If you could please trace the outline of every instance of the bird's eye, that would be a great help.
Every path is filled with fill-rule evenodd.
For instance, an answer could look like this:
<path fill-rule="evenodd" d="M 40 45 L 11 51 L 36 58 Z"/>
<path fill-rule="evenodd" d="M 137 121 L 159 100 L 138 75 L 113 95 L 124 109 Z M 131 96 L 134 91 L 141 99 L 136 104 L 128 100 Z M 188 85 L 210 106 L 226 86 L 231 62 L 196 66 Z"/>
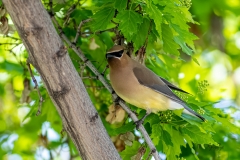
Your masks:
<path fill-rule="evenodd" d="M 121 50 L 121 51 L 115 53 L 116 57 L 119 57 L 119 59 L 122 55 L 124 51 L 125 50 Z"/>
<path fill-rule="evenodd" d="M 122 51 L 111 52 L 113 53 L 107 53 L 106 56 L 107 59 L 112 58 L 121 58 L 123 54 L 124 50 L 120 50 Z"/>

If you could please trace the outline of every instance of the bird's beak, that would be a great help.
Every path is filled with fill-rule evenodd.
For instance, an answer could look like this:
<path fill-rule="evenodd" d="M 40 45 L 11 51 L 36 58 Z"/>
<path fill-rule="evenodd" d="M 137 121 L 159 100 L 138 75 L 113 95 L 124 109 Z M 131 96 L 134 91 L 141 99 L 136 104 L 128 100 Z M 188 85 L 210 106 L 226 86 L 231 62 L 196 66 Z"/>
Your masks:
<path fill-rule="evenodd" d="M 116 56 L 111 54 L 106 54 L 106 59 L 113 58 Z"/>

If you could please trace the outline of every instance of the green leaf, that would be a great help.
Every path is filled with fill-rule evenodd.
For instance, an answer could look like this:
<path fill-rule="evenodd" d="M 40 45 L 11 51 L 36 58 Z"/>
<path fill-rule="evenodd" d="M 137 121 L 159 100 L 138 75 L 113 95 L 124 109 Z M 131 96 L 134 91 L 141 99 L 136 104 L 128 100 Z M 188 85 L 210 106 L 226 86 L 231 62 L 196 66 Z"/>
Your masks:
<path fill-rule="evenodd" d="M 184 109 L 183 107 L 183 109 L 179 109 L 173 110 L 173 113 L 177 114 L 175 115 L 181 116 Z"/>
<path fill-rule="evenodd" d="M 136 34 L 133 39 L 134 51 L 134 52 L 140 48 L 140 47 L 144 45 L 145 42 L 148 35 L 148 31 L 150 26 L 150 21 L 149 19 L 145 17 L 143 20 L 143 22 L 138 28 L 138 29 L 137 33 L 140 33 L 138 34 Z"/>
<path fill-rule="evenodd" d="M 153 45 L 154 42 L 157 41 L 157 38 L 160 37 L 156 29 L 156 27 L 155 23 L 151 23 L 151 28 L 148 39 L 148 46 L 151 45 Z"/>
<path fill-rule="evenodd" d="M 111 131 L 110 129 L 108 133 L 112 136 L 115 136 L 120 134 L 125 133 L 129 131 L 133 131 L 135 127 L 135 124 L 132 122 L 125 125 L 120 126 L 122 127 L 116 128 L 111 128 Z"/>
<path fill-rule="evenodd" d="M 194 148 L 191 148 L 191 151 L 196 159 L 199 160 L 198 156 L 197 156 L 195 151 Z"/>
<path fill-rule="evenodd" d="M 183 13 L 186 22 L 190 22 L 192 23 L 199 24 L 197 22 L 193 20 L 192 15 L 189 11 L 189 9 L 185 7 L 179 7 L 179 10 L 182 15 Z"/>
<path fill-rule="evenodd" d="M 105 59 L 106 49 L 106 45 L 109 45 L 105 36 L 99 35 L 93 35 L 91 38 L 86 41 L 83 41 L 81 45 L 80 44 L 81 49 L 86 55 L 90 60 L 94 61 L 98 60 L 97 61 L 98 63 L 93 63 L 95 65 L 99 65 L 100 62 L 103 65 L 98 66 L 100 70 L 105 68 L 104 63 L 106 63 Z M 108 33 L 104 34 L 107 35 L 107 34 Z"/>
<path fill-rule="evenodd" d="M 186 145 L 184 141 L 184 139 L 182 135 L 181 136 L 180 132 L 174 129 L 169 125 L 164 125 L 163 129 L 167 131 L 165 132 L 167 132 L 171 135 L 171 139 L 173 144 L 172 146 L 168 145 L 169 146 L 164 146 L 164 153 L 167 155 L 168 159 L 176 159 L 176 156 L 179 156 L 181 153 L 181 146 L 184 146 L 185 148 Z"/>
<path fill-rule="evenodd" d="M 173 40 L 173 34 L 169 26 L 170 25 L 162 24 L 162 28 L 163 32 L 162 36 L 163 42 L 163 50 L 168 54 L 172 54 L 178 56 L 180 55 L 179 50 L 178 52 L 179 47 Z"/>
<path fill-rule="evenodd" d="M 193 143 L 200 144 L 208 144 L 213 145 L 211 144 L 218 146 L 218 145 L 212 138 L 211 134 L 209 133 L 205 133 L 201 132 L 201 130 L 196 126 L 191 125 L 187 125 L 186 127 L 181 128 L 182 133 L 186 136 L 186 135 L 190 138 Z"/>
<path fill-rule="evenodd" d="M 156 114 L 149 114 L 151 115 L 147 116 L 144 122 L 148 122 L 152 127 L 152 125 L 160 122 L 159 116 Z"/>
<path fill-rule="evenodd" d="M 115 0 L 114 7 L 119 11 L 125 9 L 126 9 L 127 5 L 127 1 L 129 0 Z"/>
<path fill-rule="evenodd" d="M 164 143 L 163 142 L 167 145 L 165 146 L 173 146 L 172 140 L 171 139 L 171 135 L 167 132 L 169 131 L 163 130 L 163 128 L 159 122 L 158 124 L 156 124 L 152 125 L 152 134 L 151 136 L 153 139 L 154 144 L 157 145 L 160 143 Z"/>
<path fill-rule="evenodd" d="M 191 16 L 191 15 L 187 9 L 179 6 L 177 6 L 173 3 L 169 3 L 164 7 L 164 11 L 163 9 L 164 14 L 165 14 L 170 16 L 165 16 L 166 20 L 170 23 L 176 24 L 177 25 L 184 30 L 188 30 L 189 26 L 188 27 L 187 22 L 190 22 Z"/>
<path fill-rule="evenodd" d="M 217 115 L 212 115 L 213 117 L 214 118 L 224 126 L 224 128 L 229 130 L 229 132 L 237 134 L 240 134 L 240 129 L 229 121 L 229 119 L 220 117 Z"/>
<path fill-rule="evenodd" d="M 23 72 L 23 67 L 19 64 L 13 63 L 9 61 L 5 60 L 6 61 L 0 62 L 0 66 L 1 70 L 3 68 L 8 72 L 9 72 L 14 75 L 17 74 L 22 74 Z"/>
<path fill-rule="evenodd" d="M 100 10 L 93 16 L 93 20 L 94 22 L 92 23 L 92 27 L 94 31 L 98 30 L 102 30 L 106 29 L 109 23 L 112 19 L 113 18 L 115 13 L 115 9 L 112 7 L 106 7 Z"/>
<path fill-rule="evenodd" d="M 185 120 L 189 123 L 193 125 L 199 126 L 200 127 L 203 122 L 202 120 L 197 117 L 184 113 L 182 113 L 181 118 Z"/>
<path fill-rule="evenodd" d="M 26 114 L 22 121 L 23 122 L 28 118 L 35 116 L 37 112 L 37 107 L 34 106 L 36 105 L 30 107 L 30 112 L 29 110 L 28 114 Z"/>
<path fill-rule="evenodd" d="M 88 19 L 91 15 L 92 17 L 92 11 L 91 10 L 79 9 L 75 9 L 70 15 L 70 17 L 74 18 L 77 24 L 78 24 L 83 20 Z"/>
<path fill-rule="evenodd" d="M 188 47 L 184 41 L 180 36 L 176 36 L 175 38 L 174 36 L 174 41 L 181 46 L 183 52 L 191 56 L 193 51 Z"/>
<path fill-rule="evenodd" d="M 67 5 L 63 4 L 57 3 L 58 4 L 54 5 L 53 10 L 54 12 L 58 12 Z"/>
<path fill-rule="evenodd" d="M 171 23 L 171 27 L 177 32 L 179 36 L 182 40 L 183 41 L 187 43 L 193 50 L 195 50 L 194 46 L 194 42 L 193 41 L 197 39 L 198 39 L 198 37 L 192 33 L 187 30 L 185 30 L 181 29 L 178 25 L 172 24 Z"/>
<path fill-rule="evenodd" d="M 187 29 L 187 31 L 182 29 L 178 26 L 174 24 L 171 25 L 171 26 L 177 33 L 179 35 L 174 37 L 174 41 L 180 45 L 182 49 L 182 51 L 191 56 L 193 52 L 194 49 L 195 51 L 193 40 L 196 40 L 197 38 L 194 34 L 190 33 Z M 186 45 L 188 44 L 192 49 L 191 49 Z"/>
<path fill-rule="evenodd" d="M 116 18 L 120 20 L 119 29 L 123 34 L 125 38 L 127 38 L 128 41 L 131 41 L 133 37 L 133 35 L 138 34 L 137 30 L 139 25 L 140 24 L 141 24 L 144 18 L 137 13 L 131 10 L 120 11 Z"/>
<path fill-rule="evenodd" d="M 112 0 L 93 0 L 92 3 L 93 1 L 92 7 L 95 6 L 100 7 L 108 5 L 110 3 L 112 3 Z"/>
<path fill-rule="evenodd" d="M 155 23 L 156 27 L 156 29 L 160 37 L 161 40 L 162 38 L 162 25 L 161 27 L 162 23 L 162 13 L 154 4 L 150 3 L 151 4 L 147 5 L 146 12 L 149 16 Z"/>
<path fill-rule="evenodd" d="M 180 132 L 174 129 L 172 129 L 172 134 L 171 135 L 175 150 L 178 151 L 179 155 L 181 152 L 180 146 L 182 146 L 186 147 L 186 144 L 183 137 L 180 133 Z M 177 148 L 179 149 L 176 149 Z"/>
<path fill-rule="evenodd" d="M 152 127 L 152 135 L 150 136 L 155 137 L 160 137 L 162 133 L 161 130 L 162 132 L 162 127 L 159 123 L 157 124 L 153 124 Z"/>
<path fill-rule="evenodd" d="M 192 59 L 194 62 L 200 66 L 200 64 L 196 58 L 194 57 L 192 57 Z"/>
<path fill-rule="evenodd" d="M 111 47 L 115 44 L 114 43 L 109 33 L 110 32 L 104 32 L 99 35 L 99 36 L 101 40 L 102 42 L 103 40 L 103 42 L 107 47 L 107 49 L 113 48 Z"/>
<path fill-rule="evenodd" d="M 173 146 L 172 140 L 171 139 L 171 135 L 169 134 L 170 133 L 165 130 L 163 130 L 162 137 L 163 141 L 164 139 L 165 144 L 169 146 Z"/>
<path fill-rule="evenodd" d="M 71 139 L 70 138 L 70 142 L 68 142 L 69 150 L 71 155 L 75 155 L 79 153 L 78 152 L 77 148 L 76 148 L 74 143 L 73 143 Z"/>
<path fill-rule="evenodd" d="M 150 153 L 151 155 L 150 151 L 151 153 L 149 146 L 148 148 L 147 146 L 146 151 L 143 157 L 141 158 L 144 160 L 146 160 L 149 156 Z"/>
<path fill-rule="evenodd" d="M 160 140 L 162 139 L 160 139 L 162 132 L 161 133 L 162 129 L 162 128 L 160 124 L 159 123 L 157 124 L 152 125 L 152 132 L 151 136 L 152 140 L 155 145 L 158 145 Z"/>
<path fill-rule="evenodd" d="M 138 141 L 134 141 L 132 146 L 127 146 L 126 144 L 125 148 L 126 146 L 125 150 L 120 153 L 120 154 L 122 158 L 122 159 L 127 160 L 131 160 L 131 157 L 137 154 L 138 150 L 139 149 L 141 145 Z"/>

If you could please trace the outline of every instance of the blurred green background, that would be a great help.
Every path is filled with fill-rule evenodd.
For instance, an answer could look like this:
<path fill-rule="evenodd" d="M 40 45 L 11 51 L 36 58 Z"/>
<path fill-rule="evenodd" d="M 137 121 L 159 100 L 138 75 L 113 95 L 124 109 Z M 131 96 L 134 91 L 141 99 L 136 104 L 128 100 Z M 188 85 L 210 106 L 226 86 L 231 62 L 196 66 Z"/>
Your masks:
<path fill-rule="evenodd" d="M 185 54 L 181 54 L 183 61 L 180 62 L 169 59 L 172 63 L 165 72 L 152 68 L 147 60 L 147 65 L 160 75 L 163 74 L 171 80 L 176 82 L 181 88 L 193 94 L 196 94 L 201 101 L 216 102 L 213 106 L 222 110 L 228 115 L 230 121 L 240 128 L 240 22 L 240 0 L 192 0 L 192 7 L 189 9 L 193 17 L 199 24 L 190 24 L 190 31 L 199 37 L 195 42 L 196 52 L 193 57 L 198 61 L 199 65 L 193 61 Z M 42 114 L 39 116 L 35 116 L 38 105 L 38 96 L 30 77 L 26 65 L 27 53 L 17 33 L 12 31 L 8 36 L 0 34 L 0 159 L 18 160 L 33 159 L 80 159 L 77 152 L 68 136 L 62 130 L 61 120 L 43 86 L 36 70 L 33 70 L 36 77 L 40 85 L 41 92 L 45 100 L 42 107 Z M 219 143 L 219 147 L 209 147 L 205 150 L 201 149 L 196 149 L 198 153 L 199 159 L 220 160 L 237 160 L 240 156 L 240 136 L 237 134 L 232 134 L 228 129 L 218 126 L 214 128 L 215 132 L 214 140 Z M 107 116 L 107 109 L 111 102 L 111 98 L 109 94 L 102 86 L 100 82 L 96 82 L 89 80 L 83 80 L 89 92 L 91 99 L 103 118 Z M 195 159 L 188 148 L 182 148 L 182 156 L 187 159 Z M 98 55 L 99 57 L 95 65 L 103 68 L 106 63 L 104 60 L 104 55 Z M 85 5 L 89 7 L 94 7 L 96 1 L 86 0 Z M 159 61 L 152 62 L 157 66 L 163 67 Z M 84 76 L 91 76 L 90 72 L 86 71 Z M 120 151 L 123 146 L 115 144 Z M 76 57 L 75 66 L 79 65 Z M 91 40 L 81 42 L 88 44 Z M 167 61 L 168 57 L 160 57 Z M 98 39 L 96 37 L 96 43 L 100 43 Z M 105 52 L 106 48 L 100 48 Z M 161 158 L 164 159 L 164 154 Z"/>

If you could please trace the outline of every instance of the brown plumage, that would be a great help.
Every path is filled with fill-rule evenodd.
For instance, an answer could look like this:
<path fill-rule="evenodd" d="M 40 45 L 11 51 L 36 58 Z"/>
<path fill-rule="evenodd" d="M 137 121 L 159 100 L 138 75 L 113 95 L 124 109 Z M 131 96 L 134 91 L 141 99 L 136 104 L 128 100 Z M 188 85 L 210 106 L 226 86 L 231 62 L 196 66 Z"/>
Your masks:
<path fill-rule="evenodd" d="M 148 113 L 153 112 L 155 113 L 159 111 L 164 111 L 169 109 L 171 110 L 184 108 L 183 112 L 190 115 L 198 117 L 203 120 L 205 119 L 202 116 L 195 112 L 186 105 L 185 102 L 172 92 L 171 89 L 180 91 L 186 93 L 188 93 L 172 84 L 166 80 L 158 76 L 150 70 L 141 64 L 134 60 L 129 57 L 124 50 L 122 46 L 115 46 L 109 50 L 106 55 L 110 69 L 110 79 L 112 86 L 115 91 L 123 100 L 136 106 L 137 107 L 147 110 Z"/>

